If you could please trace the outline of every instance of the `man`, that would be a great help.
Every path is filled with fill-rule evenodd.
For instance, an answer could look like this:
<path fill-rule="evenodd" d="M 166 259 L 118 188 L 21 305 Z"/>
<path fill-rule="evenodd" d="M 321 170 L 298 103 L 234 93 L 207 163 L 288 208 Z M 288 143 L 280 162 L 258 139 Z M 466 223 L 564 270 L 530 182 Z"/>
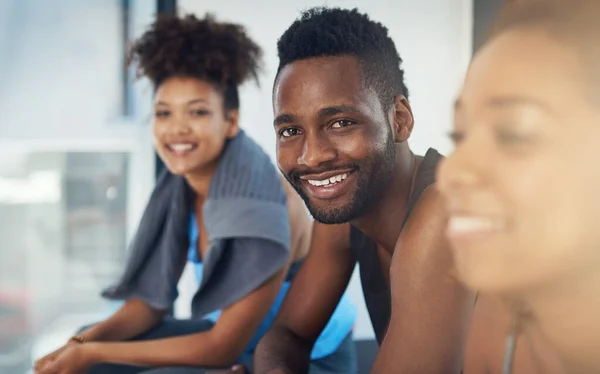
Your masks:
<path fill-rule="evenodd" d="M 452 260 L 444 234 L 445 219 L 439 195 L 434 184 L 434 169 L 441 156 L 433 149 L 424 157 L 414 156 L 407 143 L 414 124 L 399 56 L 386 28 L 358 11 L 333 8 L 316 8 L 307 11 L 283 34 L 278 43 L 279 66 L 273 93 L 278 166 L 304 200 L 317 223 L 314 229 L 311 252 L 293 283 L 275 323 L 259 344 L 255 357 L 254 373 L 302 373 L 308 370 L 311 347 L 345 290 L 356 262 L 360 264 L 361 279 L 367 305 L 380 348 L 372 373 L 460 373 L 466 332 L 474 296 L 451 278 Z"/>

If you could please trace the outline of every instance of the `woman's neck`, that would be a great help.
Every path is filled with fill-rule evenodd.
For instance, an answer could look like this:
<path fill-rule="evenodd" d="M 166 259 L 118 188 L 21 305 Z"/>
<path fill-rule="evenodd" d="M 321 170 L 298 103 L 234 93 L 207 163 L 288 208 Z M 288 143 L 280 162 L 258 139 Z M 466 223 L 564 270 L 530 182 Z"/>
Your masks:
<path fill-rule="evenodd" d="M 196 195 L 198 197 L 204 200 L 207 198 L 210 188 L 212 178 L 216 170 L 220 160 L 216 160 L 215 162 L 202 168 L 186 174 L 184 176 L 187 182 L 190 186 Z"/>
<path fill-rule="evenodd" d="M 597 270 L 594 274 L 580 275 L 575 279 L 567 280 L 563 279 L 544 290 L 538 290 L 522 297 L 535 326 L 548 341 L 562 362 L 566 372 L 583 374 L 600 372 L 600 318 L 600 274 Z"/>

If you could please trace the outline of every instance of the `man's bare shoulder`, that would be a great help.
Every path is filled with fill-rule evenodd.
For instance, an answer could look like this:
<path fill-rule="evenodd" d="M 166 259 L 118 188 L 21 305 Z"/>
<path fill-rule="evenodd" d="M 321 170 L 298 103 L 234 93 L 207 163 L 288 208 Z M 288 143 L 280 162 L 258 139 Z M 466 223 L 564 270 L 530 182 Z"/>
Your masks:
<path fill-rule="evenodd" d="M 385 344 L 389 340 L 394 348 L 386 347 L 386 359 L 393 360 L 395 364 L 405 372 L 459 373 L 462 369 L 464 346 L 473 305 L 473 294 L 452 278 L 453 259 L 445 233 L 446 216 L 439 193 L 434 185 L 430 185 L 421 195 L 400 235 L 393 255 L 390 276 L 392 303 L 392 314 Z"/>
<path fill-rule="evenodd" d="M 409 215 L 399 240 L 406 240 L 413 236 L 432 235 L 441 239 L 443 238 L 447 215 L 443 203 L 442 197 L 435 184 L 431 184 L 422 192 Z"/>
<path fill-rule="evenodd" d="M 443 198 L 440 192 L 437 187 L 437 183 L 433 183 L 426 187 L 421 194 L 414 207 L 413 210 L 414 213 L 421 216 L 424 215 L 430 216 L 432 215 L 441 217 L 445 217 L 445 211 Z"/>

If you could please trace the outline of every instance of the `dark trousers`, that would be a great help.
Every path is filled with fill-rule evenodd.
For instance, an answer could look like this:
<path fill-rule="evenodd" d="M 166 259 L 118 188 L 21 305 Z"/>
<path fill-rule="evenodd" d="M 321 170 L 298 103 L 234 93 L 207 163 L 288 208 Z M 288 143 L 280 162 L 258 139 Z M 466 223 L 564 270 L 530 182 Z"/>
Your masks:
<path fill-rule="evenodd" d="M 354 344 L 350 333 L 344 340 L 338 349 L 332 354 L 318 360 L 311 361 L 309 374 L 356 374 L 356 354 Z M 212 322 L 205 320 L 185 320 L 165 319 L 155 327 L 144 333 L 130 340 L 131 341 L 151 340 L 186 335 L 210 330 L 213 326 Z M 92 366 L 87 374 L 199 374 L 203 374 L 208 370 L 216 370 L 214 369 L 205 369 L 197 367 L 167 367 L 154 369 L 130 365 L 112 364 L 105 363 Z M 251 369 L 252 367 L 252 354 L 245 354 L 237 361 Z"/>

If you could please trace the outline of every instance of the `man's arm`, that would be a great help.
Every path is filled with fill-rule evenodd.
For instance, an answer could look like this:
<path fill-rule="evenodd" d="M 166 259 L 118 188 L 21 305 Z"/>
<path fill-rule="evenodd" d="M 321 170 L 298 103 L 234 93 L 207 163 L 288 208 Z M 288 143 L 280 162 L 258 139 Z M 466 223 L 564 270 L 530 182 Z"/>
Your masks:
<path fill-rule="evenodd" d="M 350 250 L 349 225 L 324 225 L 315 222 L 309 255 L 292 283 L 276 319 L 271 328 L 260 342 L 255 353 L 254 374 L 297 373 L 307 373 L 312 346 L 328 322 L 346 288 L 351 276 L 355 262 Z"/>
<path fill-rule="evenodd" d="M 430 186 L 423 194 L 413 211 L 410 218 L 398 240 L 392 261 L 390 278 L 392 298 L 392 310 L 390 324 L 371 373 L 439 374 L 460 373 L 462 368 L 464 350 L 468 327 L 474 301 L 474 295 L 452 278 L 453 266 L 452 254 L 445 236 L 446 219 L 439 194 L 434 186 Z"/>

